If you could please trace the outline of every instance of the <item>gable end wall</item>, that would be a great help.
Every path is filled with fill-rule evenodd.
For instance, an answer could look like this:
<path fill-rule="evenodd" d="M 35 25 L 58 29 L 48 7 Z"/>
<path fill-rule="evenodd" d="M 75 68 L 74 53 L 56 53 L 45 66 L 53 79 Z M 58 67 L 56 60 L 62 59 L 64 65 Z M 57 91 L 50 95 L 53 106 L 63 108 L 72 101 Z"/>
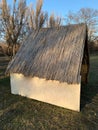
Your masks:
<path fill-rule="evenodd" d="M 11 79 L 11 93 L 16 94 L 23 96 L 25 96 L 34 99 L 51 104 L 62 107 L 77 111 L 80 111 L 80 88 L 81 90 L 80 84 L 76 84 L 70 85 L 66 83 L 61 83 L 57 81 L 48 80 L 37 78 L 39 77 L 29 78 L 24 76 L 21 74 L 13 73 L 10 75 Z"/>

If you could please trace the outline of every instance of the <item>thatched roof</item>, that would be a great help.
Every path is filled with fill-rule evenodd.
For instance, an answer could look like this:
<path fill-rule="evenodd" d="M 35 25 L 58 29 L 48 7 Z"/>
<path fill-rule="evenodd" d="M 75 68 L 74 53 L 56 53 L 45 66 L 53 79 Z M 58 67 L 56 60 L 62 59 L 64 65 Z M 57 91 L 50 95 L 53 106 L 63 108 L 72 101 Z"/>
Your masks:
<path fill-rule="evenodd" d="M 7 69 L 7 72 L 12 73 L 21 73 L 25 75 L 25 76 L 29 76 L 33 77 L 36 76 L 40 78 L 44 78 L 50 80 L 57 80 L 61 82 L 74 83 L 79 83 L 80 81 L 80 75 L 82 60 L 83 56 L 84 48 L 85 43 L 87 34 L 87 28 L 85 24 L 80 24 L 76 25 L 72 25 L 64 26 L 57 28 L 47 28 L 41 29 L 38 31 L 34 31 L 23 44 L 20 48 L 18 52 L 14 58 L 10 63 Z"/>

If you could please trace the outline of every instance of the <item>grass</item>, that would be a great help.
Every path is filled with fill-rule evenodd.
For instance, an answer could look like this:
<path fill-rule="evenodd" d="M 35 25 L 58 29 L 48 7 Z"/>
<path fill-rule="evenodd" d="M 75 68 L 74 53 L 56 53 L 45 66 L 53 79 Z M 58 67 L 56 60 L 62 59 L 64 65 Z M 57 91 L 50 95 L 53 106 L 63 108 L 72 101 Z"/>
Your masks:
<path fill-rule="evenodd" d="M 90 57 L 91 63 L 90 70 L 89 81 L 88 85 L 84 86 L 83 87 L 82 91 L 81 100 L 82 108 L 80 113 L 76 112 L 66 109 L 59 107 L 58 107 L 41 102 L 16 95 L 11 94 L 10 89 L 10 82 L 9 77 L 5 78 L 2 78 L 0 81 L 0 130 L 98 130 L 98 55 L 93 55 Z"/>
<path fill-rule="evenodd" d="M 5 70 L 9 62 L 10 58 L 9 57 L 0 55 L 0 77 L 4 78 L 2 77 L 4 77 Z"/>

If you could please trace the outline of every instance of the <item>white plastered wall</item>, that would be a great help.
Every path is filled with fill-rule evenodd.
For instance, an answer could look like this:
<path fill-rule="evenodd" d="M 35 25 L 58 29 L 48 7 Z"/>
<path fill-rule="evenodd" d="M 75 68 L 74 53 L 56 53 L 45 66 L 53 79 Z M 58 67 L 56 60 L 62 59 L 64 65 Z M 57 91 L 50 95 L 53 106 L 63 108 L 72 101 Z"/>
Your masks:
<path fill-rule="evenodd" d="M 66 108 L 77 111 L 80 111 L 80 84 L 76 84 L 70 85 L 66 83 L 60 83 L 59 81 L 55 81 L 49 80 L 41 79 L 37 77 L 32 78 L 23 76 L 22 74 L 21 74 L 14 73 L 10 75 L 11 77 L 11 93 L 16 94 L 20 94 L 18 95 L 24 96 L 41 101 Z"/>

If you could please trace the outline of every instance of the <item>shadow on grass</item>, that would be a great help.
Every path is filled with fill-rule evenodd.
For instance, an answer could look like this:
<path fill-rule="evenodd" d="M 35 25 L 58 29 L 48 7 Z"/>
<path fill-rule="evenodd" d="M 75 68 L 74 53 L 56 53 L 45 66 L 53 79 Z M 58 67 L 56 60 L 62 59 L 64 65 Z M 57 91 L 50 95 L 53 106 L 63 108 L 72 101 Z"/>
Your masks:
<path fill-rule="evenodd" d="M 88 84 L 87 85 L 83 85 L 82 83 L 81 88 L 81 109 L 83 109 L 84 108 L 86 104 L 93 103 L 95 102 L 91 101 L 95 98 L 96 99 L 96 103 L 97 103 L 98 103 L 97 98 L 98 98 L 97 94 L 98 96 L 98 55 L 91 55 L 90 58 L 90 66 L 89 77 Z M 98 104 L 96 104 L 97 106 Z"/>
<path fill-rule="evenodd" d="M 10 78 L 9 77 L 5 77 L 5 78 L 0 79 L 0 109 L 4 110 L 5 109 L 19 102 L 20 101 L 24 100 L 23 99 L 21 96 L 17 95 L 15 95 L 11 94 L 10 83 Z"/>
<path fill-rule="evenodd" d="M 10 78 L 8 77 L 2 77 L 4 78 L 0 78 L 0 86 L 6 87 L 6 86 L 10 85 Z"/>
<path fill-rule="evenodd" d="M 88 84 L 86 85 L 82 85 L 81 88 L 81 110 L 86 106 L 84 105 L 91 103 L 93 98 L 98 94 L 98 87 L 95 85 L 96 86 Z"/>

